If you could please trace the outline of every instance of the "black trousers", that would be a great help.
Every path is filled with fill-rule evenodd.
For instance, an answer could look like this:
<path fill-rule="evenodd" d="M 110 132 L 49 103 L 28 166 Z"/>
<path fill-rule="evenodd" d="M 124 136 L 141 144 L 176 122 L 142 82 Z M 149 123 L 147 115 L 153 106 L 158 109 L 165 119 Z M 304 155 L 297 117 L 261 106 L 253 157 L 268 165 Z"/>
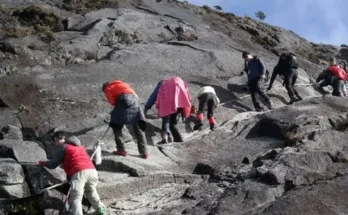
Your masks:
<path fill-rule="evenodd" d="M 139 154 L 144 155 L 146 152 L 147 154 L 147 143 L 144 131 L 140 129 L 138 123 L 133 123 L 132 126 L 137 142 Z M 122 130 L 124 126 L 124 125 L 110 123 L 110 125 L 113 131 L 115 139 L 117 151 L 126 151 L 125 148 L 125 142 L 123 136 Z"/>
<path fill-rule="evenodd" d="M 264 87 L 265 89 L 264 85 L 265 85 L 263 80 L 261 79 L 255 79 L 248 82 L 249 91 L 251 94 L 252 101 L 254 106 L 256 110 L 260 110 L 262 109 L 259 102 L 257 98 L 257 94 L 258 95 L 270 106 L 271 106 L 271 102 L 270 99 L 265 92 Z"/>
<path fill-rule="evenodd" d="M 171 134 L 172 134 L 174 143 L 175 142 L 183 142 L 183 138 L 179 131 L 177 127 L 178 121 L 178 116 L 179 114 L 182 110 L 179 108 L 177 112 L 170 115 L 162 118 L 162 132 L 167 132 L 169 135 L 169 130 Z"/>
<path fill-rule="evenodd" d="M 214 111 L 216 105 L 214 100 L 216 95 L 212 93 L 204 93 L 198 97 L 199 102 L 199 106 L 198 111 L 200 113 L 204 113 L 204 109 L 207 105 L 208 110 L 207 113 L 207 118 L 213 117 L 214 115 L 213 111 Z"/>
<path fill-rule="evenodd" d="M 299 99 L 301 98 L 301 97 L 294 87 L 294 86 L 296 83 L 298 76 L 298 72 L 297 70 L 293 70 L 289 73 L 284 75 L 284 84 L 290 98 L 291 99 L 296 99 L 295 96 Z"/>

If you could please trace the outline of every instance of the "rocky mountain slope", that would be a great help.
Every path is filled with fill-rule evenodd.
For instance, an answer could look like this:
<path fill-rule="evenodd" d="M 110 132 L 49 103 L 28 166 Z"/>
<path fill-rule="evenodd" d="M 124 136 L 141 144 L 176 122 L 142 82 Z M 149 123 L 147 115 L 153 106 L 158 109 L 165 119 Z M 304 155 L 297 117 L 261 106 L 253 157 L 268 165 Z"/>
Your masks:
<path fill-rule="evenodd" d="M 112 155 L 115 145 L 111 130 L 107 133 L 103 150 L 104 161 L 98 168 L 100 183 L 98 188 L 102 199 L 108 207 L 109 214 L 272 214 L 346 214 L 348 209 L 347 150 L 346 136 L 348 105 L 345 98 L 324 97 L 311 86 L 296 86 L 305 100 L 289 106 L 287 93 L 279 79 L 269 94 L 276 107 L 272 112 L 254 113 L 250 97 L 242 89 L 247 77 L 239 75 L 243 68 L 242 51 L 247 50 L 261 57 L 271 72 L 280 54 L 285 51 L 297 53 L 300 64 L 298 84 L 311 84 L 332 56 L 348 60 L 348 48 L 344 44 L 340 47 L 309 42 L 290 31 L 245 17 L 170 0 L 105 0 L 101 1 L 87 0 L 2 0 L 0 8 L 0 125 L 1 129 L 0 152 L 0 195 L 3 214 L 25 214 L 23 208 L 30 214 L 57 214 L 65 200 L 66 189 L 53 189 L 40 194 L 43 188 L 67 180 L 61 168 L 50 170 L 37 166 L 34 162 L 51 157 L 54 149 L 48 133 L 55 129 L 64 129 L 78 136 L 90 152 L 95 141 L 101 138 L 108 126 L 110 108 L 101 91 L 102 83 L 116 79 L 121 79 L 131 84 L 144 103 L 160 79 L 178 75 L 188 83 L 192 94 L 202 85 L 210 85 L 214 87 L 223 105 L 216 110 L 218 128 L 212 132 L 207 128 L 200 132 L 193 132 L 193 118 L 179 124 L 186 142 L 158 146 L 161 120 L 157 117 L 155 108 L 148 119 L 147 137 L 151 156 L 149 160 L 139 159 L 131 131 L 125 130 L 130 157 L 119 157 Z"/>

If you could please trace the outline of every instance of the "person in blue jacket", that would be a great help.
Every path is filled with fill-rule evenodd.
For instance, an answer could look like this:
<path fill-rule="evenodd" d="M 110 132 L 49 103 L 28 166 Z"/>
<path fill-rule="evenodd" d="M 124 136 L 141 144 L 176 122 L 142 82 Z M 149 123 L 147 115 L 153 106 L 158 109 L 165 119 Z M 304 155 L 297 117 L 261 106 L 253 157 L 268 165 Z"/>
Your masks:
<path fill-rule="evenodd" d="M 148 100 L 145 105 L 144 111 L 144 115 L 146 116 L 149 109 L 153 108 L 152 107 L 155 103 L 157 99 L 157 96 L 159 89 L 161 86 L 163 82 L 163 80 L 162 80 L 160 81 L 159 81 L 156 87 L 150 96 Z"/>

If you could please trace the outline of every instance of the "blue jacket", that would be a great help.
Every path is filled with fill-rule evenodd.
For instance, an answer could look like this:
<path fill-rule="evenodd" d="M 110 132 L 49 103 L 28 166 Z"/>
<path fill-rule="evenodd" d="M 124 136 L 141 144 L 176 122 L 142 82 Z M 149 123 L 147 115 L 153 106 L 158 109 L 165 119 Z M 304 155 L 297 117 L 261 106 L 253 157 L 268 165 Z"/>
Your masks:
<path fill-rule="evenodd" d="M 145 105 L 145 110 L 148 110 L 152 108 L 152 107 L 155 103 L 157 99 L 157 96 L 159 89 L 161 86 L 163 82 L 163 80 L 162 80 L 159 82 L 158 83 L 156 87 L 150 96 L 148 100 Z"/>
<path fill-rule="evenodd" d="M 248 81 L 253 81 L 251 80 L 259 79 L 263 74 L 264 76 L 265 71 L 265 67 L 261 59 L 255 56 L 255 57 L 248 62 L 248 72 L 249 70 L 248 77 Z"/>

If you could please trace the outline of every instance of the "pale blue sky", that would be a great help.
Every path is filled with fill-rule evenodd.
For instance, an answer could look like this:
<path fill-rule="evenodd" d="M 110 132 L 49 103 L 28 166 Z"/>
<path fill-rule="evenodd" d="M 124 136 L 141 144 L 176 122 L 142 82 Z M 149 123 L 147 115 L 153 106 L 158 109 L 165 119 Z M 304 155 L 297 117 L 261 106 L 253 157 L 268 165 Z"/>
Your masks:
<path fill-rule="evenodd" d="M 222 7 L 224 12 L 231 12 L 237 15 L 242 16 L 247 15 L 251 17 L 255 17 L 255 11 L 262 10 L 266 16 L 265 22 L 282 27 L 286 29 L 291 30 L 308 40 L 312 42 L 333 44 L 334 45 L 348 44 L 348 0 L 189 0 L 188 2 L 197 5 L 206 5 L 213 6 L 218 5 Z"/>

